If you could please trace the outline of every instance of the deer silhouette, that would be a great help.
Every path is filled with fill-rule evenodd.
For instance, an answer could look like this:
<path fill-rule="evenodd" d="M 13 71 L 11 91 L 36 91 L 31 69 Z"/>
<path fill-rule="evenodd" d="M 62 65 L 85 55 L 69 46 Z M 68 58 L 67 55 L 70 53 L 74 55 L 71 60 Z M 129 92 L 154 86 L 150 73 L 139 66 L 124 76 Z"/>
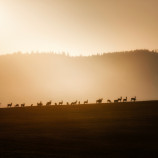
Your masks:
<path fill-rule="evenodd" d="M 98 104 L 102 103 L 103 98 L 101 98 L 97 100 L 96 99 L 96 103 L 100 103 Z"/>
<path fill-rule="evenodd" d="M 85 102 L 84 100 L 84 104 L 88 104 L 88 98 Z"/>
<path fill-rule="evenodd" d="M 54 104 L 57 105 L 57 103 Z"/>
<path fill-rule="evenodd" d="M 50 101 L 46 103 L 46 106 L 51 106 L 51 102 L 53 101 Z"/>
<path fill-rule="evenodd" d="M 21 107 L 24 107 L 25 105 L 25 103 L 21 104 Z"/>
<path fill-rule="evenodd" d="M 74 103 L 75 106 L 77 103 L 77 99 Z"/>
<path fill-rule="evenodd" d="M 59 102 L 59 105 L 62 105 L 63 103 L 63 101 Z"/>
<path fill-rule="evenodd" d="M 67 102 L 67 105 L 69 105 L 69 102 Z"/>
<path fill-rule="evenodd" d="M 109 99 L 108 98 L 107 103 L 111 103 L 111 100 Z"/>
<path fill-rule="evenodd" d="M 117 99 L 113 101 L 115 102 L 113 103 L 118 103 L 118 99 Z"/>
<path fill-rule="evenodd" d="M 136 95 L 134 98 L 131 98 L 131 102 L 134 101 L 135 103 L 136 99 Z"/>
<path fill-rule="evenodd" d="M 15 107 L 19 107 L 19 104 L 16 104 Z"/>
<path fill-rule="evenodd" d="M 71 103 L 71 105 L 76 105 L 77 103 L 77 99 L 76 101 Z"/>
<path fill-rule="evenodd" d="M 43 106 L 43 104 L 40 100 L 40 103 L 37 103 L 37 106 Z"/>
<path fill-rule="evenodd" d="M 9 107 L 13 106 L 12 105 L 12 102 L 11 104 L 6 105 Z"/>
<path fill-rule="evenodd" d="M 118 102 L 121 102 L 122 101 L 122 97 L 120 97 L 119 99 L 118 97 Z"/>
<path fill-rule="evenodd" d="M 123 102 L 127 102 L 127 95 L 126 98 L 123 99 Z"/>

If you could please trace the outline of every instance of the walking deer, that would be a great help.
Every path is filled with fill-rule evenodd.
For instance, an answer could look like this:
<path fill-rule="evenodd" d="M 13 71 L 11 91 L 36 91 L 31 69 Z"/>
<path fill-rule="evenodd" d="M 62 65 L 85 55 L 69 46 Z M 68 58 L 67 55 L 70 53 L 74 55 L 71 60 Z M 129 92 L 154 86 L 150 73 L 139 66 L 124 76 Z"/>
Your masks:
<path fill-rule="evenodd" d="M 118 97 L 118 102 L 121 102 L 122 101 L 122 97 L 120 97 L 119 99 Z"/>
<path fill-rule="evenodd" d="M 77 103 L 77 99 L 76 101 L 71 103 L 71 105 L 76 105 Z"/>
<path fill-rule="evenodd" d="M 131 103 L 132 101 L 135 102 L 136 100 L 136 96 L 133 98 L 131 98 Z"/>
<path fill-rule="evenodd" d="M 102 103 L 103 98 L 101 98 L 97 100 L 96 99 L 96 103 L 100 103 L 98 104 Z"/>
<path fill-rule="evenodd" d="M 15 107 L 19 107 L 19 104 L 16 104 Z"/>
<path fill-rule="evenodd" d="M 50 101 L 46 103 L 46 106 L 51 106 L 52 101 Z"/>
<path fill-rule="evenodd" d="M 59 102 L 59 105 L 62 105 L 63 103 L 63 101 Z"/>
<path fill-rule="evenodd" d="M 11 104 L 6 105 L 9 107 L 13 106 L 12 105 L 12 102 Z"/>
<path fill-rule="evenodd" d="M 114 103 L 118 103 L 119 102 L 117 98 L 115 101 L 114 99 Z"/>
<path fill-rule="evenodd" d="M 88 104 L 88 98 L 85 102 L 84 100 L 84 104 Z"/>
<path fill-rule="evenodd" d="M 123 99 L 123 102 L 127 102 L 127 97 Z"/>
<path fill-rule="evenodd" d="M 38 105 L 36 106 L 43 106 L 43 103 L 41 102 L 36 104 Z"/>
<path fill-rule="evenodd" d="M 24 107 L 25 105 L 25 103 L 21 104 L 21 107 Z"/>

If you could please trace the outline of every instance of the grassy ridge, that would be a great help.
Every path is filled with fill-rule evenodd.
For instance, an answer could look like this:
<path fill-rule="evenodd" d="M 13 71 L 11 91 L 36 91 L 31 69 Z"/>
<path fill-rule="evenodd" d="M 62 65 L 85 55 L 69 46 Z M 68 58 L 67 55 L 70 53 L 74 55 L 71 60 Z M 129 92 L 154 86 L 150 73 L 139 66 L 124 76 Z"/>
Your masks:
<path fill-rule="evenodd" d="M 77 158 L 84 157 L 100 157 L 154 157 L 158 157 L 158 145 L 157 147 L 158 137 L 157 135 L 158 131 L 158 101 L 153 101 L 151 102 L 145 102 L 110 104 L 92 104 L 86 105 L 64 106 L 38 107 L 10 108 L 0 109 L 0 157 L 55 157 L 59 158 L 66 157 L 73 157 Z"/>

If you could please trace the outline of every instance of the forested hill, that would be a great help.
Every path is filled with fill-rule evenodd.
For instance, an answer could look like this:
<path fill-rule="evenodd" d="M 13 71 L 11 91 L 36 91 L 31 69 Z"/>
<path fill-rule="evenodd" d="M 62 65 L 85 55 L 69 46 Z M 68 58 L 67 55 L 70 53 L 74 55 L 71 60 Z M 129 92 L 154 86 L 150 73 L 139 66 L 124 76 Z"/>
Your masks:
<path fill-rule="evenodd" d="M 51 53 L 19 54 L 21 53 L 0 56 L 0 102 L 4 105 L 11 102 L 16 103 L 25 103 L 29 104 L 41 101 L 45 102 L 51 100 L 54 102 L 62 101 L 71 101 L 78 100 L 82 101 L 87 99 L 91 102 L 93 102 L 98 98 L 104 98 L 104 100 L 109 99 L 113 100 L 121 96 L 130 98 L 136 96 L 141 100 L 153 100 L 158 99 L 158 53 L 146 50 L 135 50 L 135 51 L 111 53 L 100 55 L 95 55 L 86 57 L 82 56 L 78 57 L 72 57 L 64 55 L 59 55 Z"/>

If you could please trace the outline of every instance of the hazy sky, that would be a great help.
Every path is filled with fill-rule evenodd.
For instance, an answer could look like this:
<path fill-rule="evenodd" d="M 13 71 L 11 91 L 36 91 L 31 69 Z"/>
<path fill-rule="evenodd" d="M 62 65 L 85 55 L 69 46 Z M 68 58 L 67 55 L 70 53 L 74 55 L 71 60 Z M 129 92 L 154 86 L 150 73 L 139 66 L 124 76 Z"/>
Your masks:
<path fill-rule="evenodd" d="M 154 49 L 158 48 L 158 0 L 0 0 L 0 54 L 7 53 L 11 53 L 17 51 L 29 52 L 34 51 L 50 51 L 63 52 L 61 51 L 69 52 L 73 55 L 77 55 L 81 54 L 86 55 L 93 53 L 97 53 L 113 51 L 118 51 L 136 49 Z"/>

